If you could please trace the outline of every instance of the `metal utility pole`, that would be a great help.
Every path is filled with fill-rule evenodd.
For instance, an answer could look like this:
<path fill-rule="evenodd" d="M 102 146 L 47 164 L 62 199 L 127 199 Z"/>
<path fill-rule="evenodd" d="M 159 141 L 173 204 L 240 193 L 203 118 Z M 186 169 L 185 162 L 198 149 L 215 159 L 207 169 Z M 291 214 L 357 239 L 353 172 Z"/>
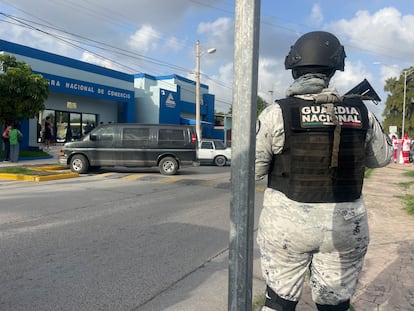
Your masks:
<path fill-rule="evenodd" d="M 229 257 L 229 278 L 228 311 L 250 311 L 252 306 L 253 243 L 254 203 L 255 187 L 254 170 L 255 158 L 255 127 L 256 121 L 258 60 L 260 13 L 260 0 L 235 0 L 235 30 L 234 53 L 234 66 L 232 116 L 232 164 L 231 168 L 232 194 L 230 205 L 230 234 Z"/>
<path fill-rule="evenodd" d="M 403 101 L 403 106 L 402 125 L 402 133 L 401 137 L 403 137 L 405 133 L 405 120 L 406 102 L 406 98 L 407 80 L 407 76 L 413 73 L 414 72 L 414 68 L 409 68 L 411 69 L 405 70 L 403 71 L 404 75 L 404 82 Z"/>
<path fill-rule="evenodd" d="M 200 141 L 202 137 L 201 122 L 201 118 L 200 113 L 201 115 L 200 100 L 200 74 L 201 76 L 200 69 L 200 61 L 201 55 L 200 48 L 200 44 L 199 40 L 197 40 L 196 45 L 196 70 L 195 74 L 196 82 L 196 101 L 195 99 L 196 107 L 196 132 L 198 141 Z M 206 53 L 211 54 L 216 52 L 216 48 L 211 48 L 206 51 Z"/>
<path fill-rule="evenodd" d="M 196 94 L 196 101 L 195 99 L 196 107 L 196 128 L 197 140 L 200 141 L 201 139 L 201 135 L 200 114 L 200 56 L 201 58 L 200 51 L 200 44 L 199 40 L 197 40 L 196 45 Z"/>

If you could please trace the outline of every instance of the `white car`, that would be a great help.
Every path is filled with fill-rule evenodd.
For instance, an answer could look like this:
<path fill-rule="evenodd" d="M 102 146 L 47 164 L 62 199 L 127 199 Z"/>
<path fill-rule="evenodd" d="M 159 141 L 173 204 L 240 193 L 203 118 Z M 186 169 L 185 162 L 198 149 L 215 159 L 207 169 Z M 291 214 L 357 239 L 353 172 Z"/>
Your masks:
<path fill-rule="evenodd" d="M 212 163 L 218 166 L 225 166 L 227 162 L 231 161 L 231 147 L 226 147 L 223 141 L 215 139 L 202 139 L 199 144 L 199 148 L 197 150 L 197 158 L 200 163 Z"/>

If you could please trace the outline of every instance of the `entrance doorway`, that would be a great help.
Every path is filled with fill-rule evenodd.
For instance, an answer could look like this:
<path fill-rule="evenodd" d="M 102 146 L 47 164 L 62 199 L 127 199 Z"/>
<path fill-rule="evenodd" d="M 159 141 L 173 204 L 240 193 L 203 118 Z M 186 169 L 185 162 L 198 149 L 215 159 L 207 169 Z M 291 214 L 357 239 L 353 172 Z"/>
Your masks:
<path fill-rule="evenodd" d="M 80 139 L 85 133 L 89 131 L 96 126 L 97 115 L 93 114 L 53 110 L 44 110 L 38 120 L 42 120 L 42 133 L 44 128 L 44 119 L 49 116 L 53 125 L 52 134 L 56 143 L 62 143 L 74 140 Z"/>

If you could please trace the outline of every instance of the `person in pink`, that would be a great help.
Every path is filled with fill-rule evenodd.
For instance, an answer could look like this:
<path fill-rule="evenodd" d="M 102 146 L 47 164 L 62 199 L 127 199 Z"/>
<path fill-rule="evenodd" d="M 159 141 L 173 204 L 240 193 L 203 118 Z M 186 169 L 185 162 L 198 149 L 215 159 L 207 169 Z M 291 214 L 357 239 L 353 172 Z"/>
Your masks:
<path fill-rule="evenodd" d="M 395 135 L 393 135 L 392 138 L 393 150 L 394 154 L 393 155 L 393 159 L 394 163 L 397 163 L 398 161 L 398 154 L 399 144 L 399 140 L 397 136 Z"/>
<path fill-rule="evenodd" d="M 411 141 L 408 136 L 407 134 L 404 134 L 402 142 L 402 153 L 404 164 L 409 164 L 410 162 L 409 157 L 411 145 Z"/>
<path fill-rule="evenodd" d="M 10 144 L 9 133 L 11 129 L 11 125 L 7 125 L 2 134 L 2 136 L 4 144 L 4 160 L 2 161 L 10 161 Z"/>

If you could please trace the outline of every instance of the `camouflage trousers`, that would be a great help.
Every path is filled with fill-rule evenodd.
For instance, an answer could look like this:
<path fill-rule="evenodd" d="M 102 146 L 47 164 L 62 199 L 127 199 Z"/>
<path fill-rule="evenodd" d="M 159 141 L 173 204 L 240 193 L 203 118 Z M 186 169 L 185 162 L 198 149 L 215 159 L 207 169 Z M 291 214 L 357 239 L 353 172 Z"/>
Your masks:
<path fill-rule="evenodd" d="M 260 215 L 257 241 L 260 248 L 262 272 L 268 286 L 282 298 L 291 301 L 299 301 L 306 276 L 309 272 L 313 302 L 323 305 L 336 305 L 351 298 L 355 291 L 369 242 L 369 234 L 366 210 L 362 198 L 354 202 L 336 203 L 303 203 L 290 200 L 280 192 L 267 188 L 264 195 L 263 208 Z"/>

